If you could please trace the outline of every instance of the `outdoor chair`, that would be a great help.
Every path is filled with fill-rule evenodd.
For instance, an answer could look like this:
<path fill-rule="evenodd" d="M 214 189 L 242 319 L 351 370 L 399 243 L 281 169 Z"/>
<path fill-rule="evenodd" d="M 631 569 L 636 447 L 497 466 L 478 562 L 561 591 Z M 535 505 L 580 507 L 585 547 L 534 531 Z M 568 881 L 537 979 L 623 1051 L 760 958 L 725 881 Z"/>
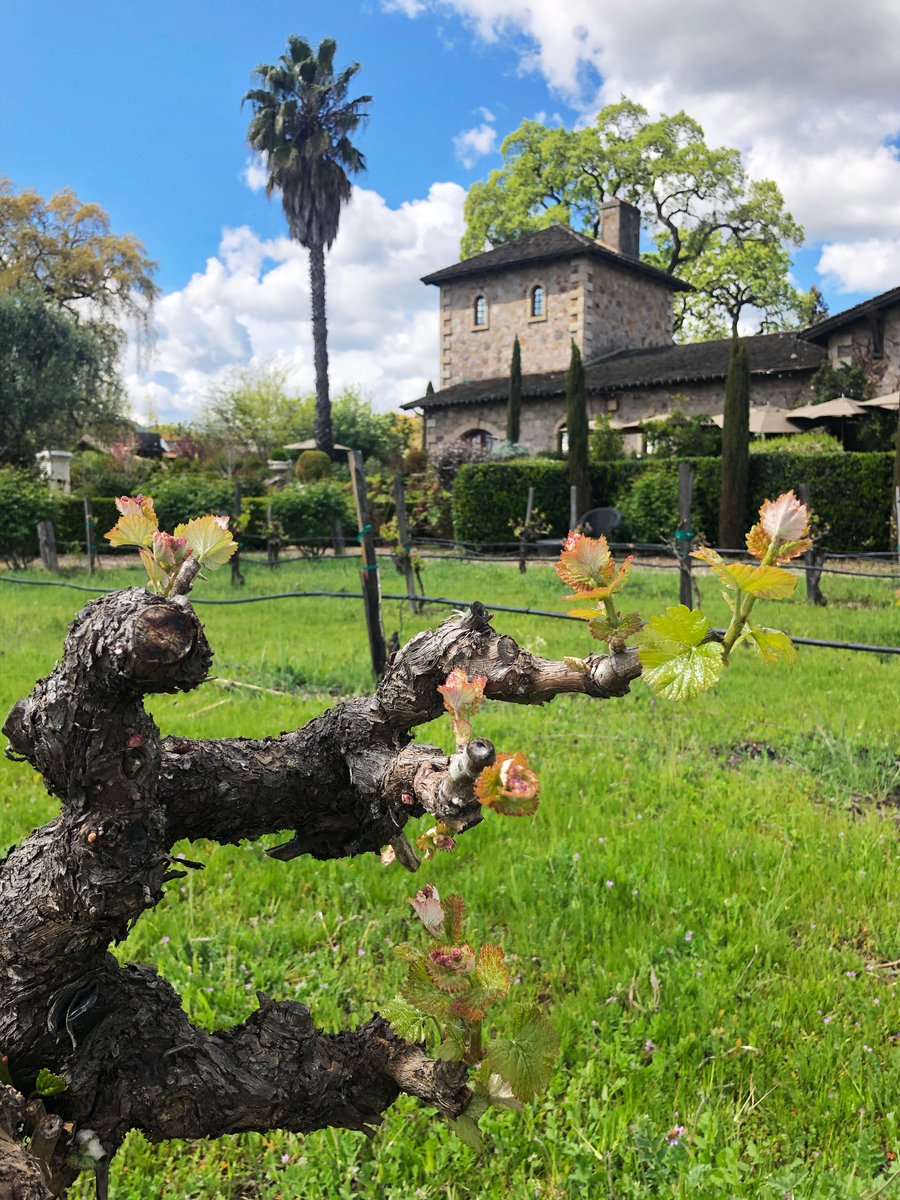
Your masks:
<path fill-rule="evenodd" d="M 602 507 L 589 510 L 578 521 L 579 528 L 588 535 L 595 538 L 609 534 L 618 527 L 622 519 L 620 511 L 615 508 Z"/>

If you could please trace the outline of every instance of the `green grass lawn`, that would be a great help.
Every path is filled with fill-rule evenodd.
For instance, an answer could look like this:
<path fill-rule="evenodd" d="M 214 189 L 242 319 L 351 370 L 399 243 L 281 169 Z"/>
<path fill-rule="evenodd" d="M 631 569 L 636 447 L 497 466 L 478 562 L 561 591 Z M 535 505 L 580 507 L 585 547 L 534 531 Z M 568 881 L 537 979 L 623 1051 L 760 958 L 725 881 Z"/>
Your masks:
<path fill-rule="evenodd" d="M 133 1134 L 112 1168 L 112 1195 L 119 1200 L 165 1197 L 230 1198 L 590 1198 L 900 1197 L 900 1148 L 900 1026 L 893 961 L 900 958 L 896 747 L 900 661 L 886 656 L 806 648 L 797 667 L 765 667 L 739 653 L 717 690 L 681 707 L 655 700 L 640 681 L 623 701 L 561 698 L 544 710 L 487 704 L 475 726 L 504 750 L 524 749 L 542 777 L 542 804 L 533 820 L 492 815 L 414 877 L 373 857 L 330 863 L 267 860 L 263 844 L 184 846 L 208 868 L 168 887 L 165 901 L 139 924 L 118 954 L 154 964 L 179 989 L 194 1020 L 209 1028 L 241 1021 L 255 1004 L 254 989 L 308 1003 L 319 1025 L 332 1030 L 365 1018 L 394 993 L 405 969 L 390 947 L 415 934 L 406 897 L 427 881 L 466 897 L 472 943 L 498 939 L 510 954 L 516 997 L 545 1005 L 561 1034 L 562 1050 L 548 1094 L 524 1115 L 505 1113 L 484 1119 L 491 1145 L 480 1160 L 425 1109 L 406 1099 L 389 1112 L 377 1140 L 329 1130 L 303 1139 L 279 1133 L 155 1147 Z M 243 606 L 198 608 L 215 652 L 214 675 L 289 694 L 226 689 L 211 681 L 187 696 L 153 698 L 152 709 L 162 731 L 189 736 L 263 735 L 298 726 L 339 697 L 371 686 L 360 602 L 294 599 Z M 54 664 L 71 618 L 87 597 L 71 590 L 0 585 L 0 706 L 4 711 Z M 900 617 L 890 582 L 825 576 L 828 609 L 809 609 L 801 600 L 765 605 L 766 620 L 797 635 L 896 644 Z M 429 594 L 564 610 L 563 589 L 549 567 L 429 562 L 425 577 Z M 56 810 L 28 766 L 0 765 L 0 841 L 8 846 Z M 358 570 L 352 561 L 287 562 L 276 574 L 248 563 L 245 594 L 312 588 L 359 590 Z M 500 613 L 494 624 L 543 656 L 585 653 L 596 647 L 580 624 Z M 644 570 L 629 585 L 634 605 L 645 617 L 678 600 L 672 572 Z M 404 639 L 447 615 L 442 608 L 414 617 L 389 601 L 384 624 Z M 716 584 L 702 578 L 703 610 L 720 626 L 726 615 Z M 139 572 L 118 568 L 93 577 L 105 587 L 137 583 Z M 199 588 L 197 598 L 234 595 L 224 571 Z M 419 736 L 449 746 L 449 722 L 437 722 Z M 400 590 L 400 578 L 386 565 L 384 590 Z"/>

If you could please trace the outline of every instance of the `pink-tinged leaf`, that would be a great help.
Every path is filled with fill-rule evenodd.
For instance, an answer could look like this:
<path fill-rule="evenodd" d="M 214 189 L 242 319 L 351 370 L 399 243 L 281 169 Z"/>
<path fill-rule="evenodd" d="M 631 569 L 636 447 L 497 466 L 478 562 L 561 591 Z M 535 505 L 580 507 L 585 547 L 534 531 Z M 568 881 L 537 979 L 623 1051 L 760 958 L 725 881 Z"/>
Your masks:
<path fill-rule="evenodd" d="M 437 687 L 438 692 L 442 695 L 445 709 L 451 714 L 458 748 L 470 740 L 472 732 L 471 718 L 475 715 L 482 701 L 487 678 L 475 675 L 470 679 L 464 670 L 456 667 L 448 676 L 444 684 Z"/>
<path fill-rule="evenodd" d="M 760 509 L 760 524 L 771 541 L 788 542 L 803 539 L 808 534 L 809 518 L 809 508 L 797 498 L 792 490 L 781 495 L 775 501 L 765 500 Z"/>
<path fill-rule="evenodd" d="M 176 537 L 185 538 L 189 544 L 191 555 L 204 567 L 210 570 L 215 569 L 227 562 L 237 550 L 237 544 L 229 531 L 223 528 L 216 516 L 208 515 L 177 526 L 174 532 Z"/>
<path fill-rule="evenodd" d="M 389 866 L 396 860 L 396 853 L 393 846 L 389 844 L 383 848 L 380 854 L 380 861 L 383 866 Z"/>
<path fill-rule="evenodd" d="M 158 528 L 154 517 L 153 521 L 142 512 L 138 512 L 120 516 L 115 526 L 104 535 L 112 546 L 132 546 L 148 548 L 152 545 L 153 532 Z"/>
<path fill-rule="evenodd" d="M 725 568 L 727 574 L 741 591 L 760 599 L 783 599 L 792 595 L 796 587 L 796 577 L 775 566 L 754 566 L 744 563 L 733 563 Z"/>
<path fill-rule="evenodd" d="M 154 510 L 152 498 L 140 494 L 133 498 L 125 496 L 115 498 L 115 505 L 119 513 L 123 516 L 143 515 L 151 521 L 154 527 L 158 527 L 158 520 Z"/>
<path fill-rule="evenodd" d="M 434 937 L 438 937 L 444 925 L 445 915 L 437 889 L 432 885 L 428 884 L 418 891 L 415 897 L 408 898 L 411 905 L 428 932 Z"/>
<path fill-rule="evenodd" d="M 559 560 L 555 565 L 556 572 L 563 581 L 581 595 L 608 584 L 615 571 L 615 565 L 610 554 L 607 539 L 602 536 L 596 539 L 570 532 L 563 545 Z"/>
<path fill-rule="evenodd" d="M 623 590 L 626 583 L 634 557 L 629 555 L 622 563 L 613 577 L 606 585 L 592 588 L 588 590 L 579 590 L 572 596 L 566 598 L 583 600 L 590 599 L 602 600 Z"/>
<path fill-rule="evenodd" d="M 469 945 L 460 946 L 441 946 L 430 952 L 425 960 L 425 968 L 431 980 L 441 991 L 451 994 L 457 994 L 469 991 L 471 986 L 470 976 L 475 968 L 475 953 Z"/>
<path fill-rule="evenodd" d="M 492 945 L 485 945 L 480 948 L 470 991 L 457 996 L 450 1011 L 468 1020 L 482 1020 L 489 1006 L 506 995 L 509 988 L 509 977 L 503 966 L 504 953 L 501 947 Z"/>
<path fill-rule="evenodd" d="M 532 816 L 538 806 L 539 782 L 535 773 L 529 769 L 525 755 L 519 752 L 514 755 L 500 754 L 493 765 L 487 767 L 480 773 L 475 786 L 476 797 L 484 805 L 503 815 L 514 816 Z"/>
<path fill-rule="evenodd" d="M 464 900 L 457 894 L 448 895 L 443 903 L 446 922 L 446 932 L 453 942 L 461 941 L 464 911 Z"/>
<path fill-rule="evenodd" d="M 159 565 L 170 573 L 184 561 L 190 552 L 190 547 L 186 538 L 176 536 L 157 530 L 152 534 L 152 547 L 153 555 Z"/>
<path fill-rule="evenodd" d="M 599 607 L 588 609 L 579 608 L 567 610 L 567 615 L 590 621 L 595 619 L 602 614 Z"/>
<path fill-rule="evenodd" d="M 759 521 L 751 529 L 747 535 L 746 539 L 746 543 L 749 553 L 758 559 L 762 559 L 768 550 L 771 543 L 771 539 L 765 531 Z"/>

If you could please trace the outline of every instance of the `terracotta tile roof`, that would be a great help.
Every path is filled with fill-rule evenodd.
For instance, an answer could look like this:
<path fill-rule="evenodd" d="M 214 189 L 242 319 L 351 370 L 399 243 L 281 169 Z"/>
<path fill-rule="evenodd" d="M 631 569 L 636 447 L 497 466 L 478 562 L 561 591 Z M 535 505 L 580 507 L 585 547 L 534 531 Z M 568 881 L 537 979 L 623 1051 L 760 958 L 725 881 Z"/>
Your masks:
<path fill-rule="evenodd" d="M 606 247 L 593 238 L 556 223 L 544 230 L 533 233 L 425 276 L 421 282 L 437 285 L 474 275 L 557 259 L 586 255 L 612 265 L 650 277 L 674 290 L 692 290 L 687 283 L 640 261 L 627 258 Z"/>
<path fill-rule="evenodd" d="M 719 340 L 638 350 L 620 351 L 586 364 L 586 383 L 589 394 L 604 394 L 640 388 L 726 378 L 731 338 Z M 825 351 L 793 333 L 777 333 L 745 338 L 752 376 L 815 371 L 825 359 Z M 507 399 L 508 378 L 500 377 L 458 384 L 401 406 L 405 409 L 418 408 L 428 409 Z M 523 399 L 562 395 L 565 389 L 565 371 L 523 376 L 522 389 Z"/>

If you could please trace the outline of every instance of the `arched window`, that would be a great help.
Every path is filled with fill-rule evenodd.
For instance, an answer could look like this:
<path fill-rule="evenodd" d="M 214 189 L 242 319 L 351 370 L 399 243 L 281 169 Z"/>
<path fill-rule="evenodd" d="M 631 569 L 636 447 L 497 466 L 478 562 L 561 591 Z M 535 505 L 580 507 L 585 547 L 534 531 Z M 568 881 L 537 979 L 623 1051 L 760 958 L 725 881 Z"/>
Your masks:
<path fill-rule="evenodd" d="M 486 300 L 483 295 L 478 295 L 474 302 L 473 324 L 476 326 L 484 326 L 487 322 L 487 313 Z"/>
<path fill-rule="evenodd" d="M 476 428 L 467 431 L 461 435 L 460 440 L 481 448 L 486 450 L 491 448 L 496 439 L 489 431 L 480 428 Z"/>
<path fill-rule="evenodd" d="M 536 285 L 531 292 L 531 299 L 530 312 L 532 318 L 539 318 L 545 316 L 545 294 L 542 285 Z"/>

